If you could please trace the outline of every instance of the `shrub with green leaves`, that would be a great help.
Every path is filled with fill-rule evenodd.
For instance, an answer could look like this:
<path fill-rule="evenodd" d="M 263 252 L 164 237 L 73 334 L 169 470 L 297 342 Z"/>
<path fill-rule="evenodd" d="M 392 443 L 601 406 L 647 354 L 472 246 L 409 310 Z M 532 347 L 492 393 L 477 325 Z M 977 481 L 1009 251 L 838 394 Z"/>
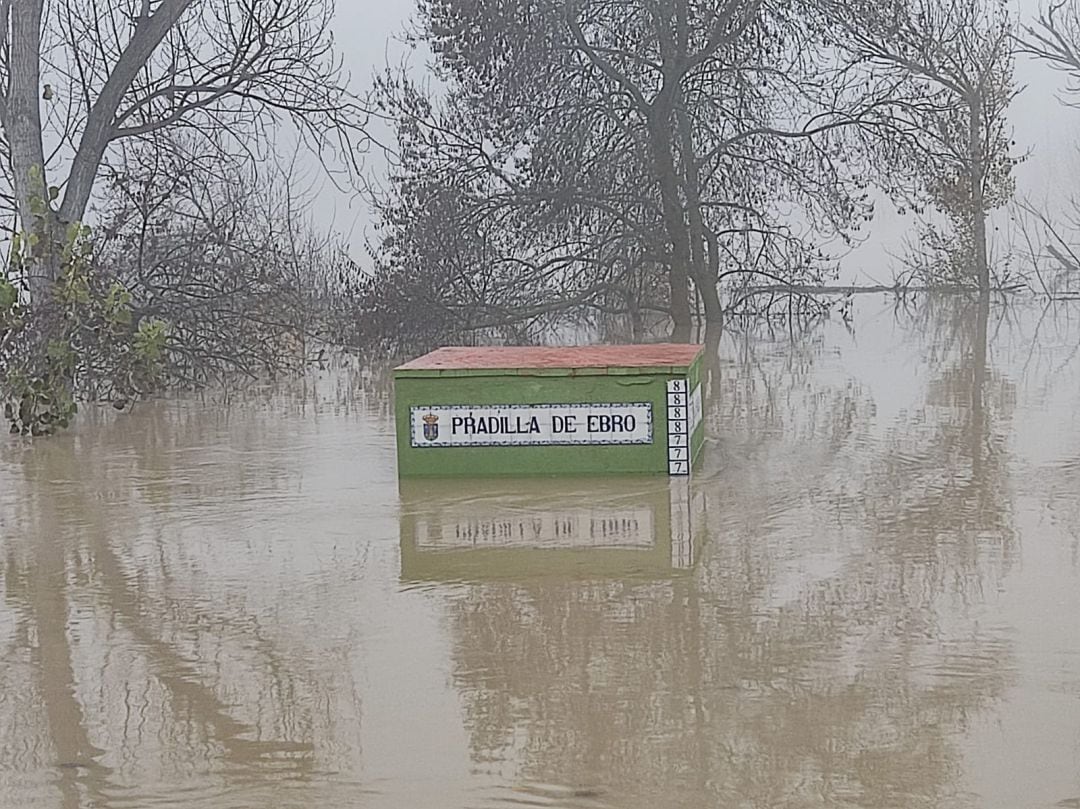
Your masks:
<path fill-rule="evenodd" d="M 81 396 L 122 404 L 155 391 L 163 385 L 169 324 L 155 317 L 138 317 L 133 308 L 133 295 L 124 285 L 95 264 L 91 229 L 78 223 L 66 227 L 61 241 L 42 249 L 43 227 L 14 237 L 8 268 L 0 279 L 0 398 L 12 432 L 27 435 L 46 435 L 68 426 L 77 411 L 76 399 Z M 56 260 L 58 270 L 43 299 L 26 302 L 15 279 L 26 279 L 48 260 Z"/>

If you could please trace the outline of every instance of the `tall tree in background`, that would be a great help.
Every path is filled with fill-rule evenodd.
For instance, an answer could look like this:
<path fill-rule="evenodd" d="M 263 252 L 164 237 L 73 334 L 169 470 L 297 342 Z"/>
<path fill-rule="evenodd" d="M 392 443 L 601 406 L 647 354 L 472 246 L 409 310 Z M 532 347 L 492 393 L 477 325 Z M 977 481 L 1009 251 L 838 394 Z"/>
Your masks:
<path fill-rule="evenodd" d="M 435 51 L 437 72 L 448 88 L 440 105 L 433 105 L 405 79 L 390 77 L 381 87 L 381 104 L 399 120 L 400 165 L 388 192 L 379 196 L 388 233 L 381 247 L 390 268 L 400 276 L 424 276 L 427 262 L 415 202 L 439 204 L 445 234 L 485 232 L 482 265 L 450 269 L 463 290 L 485 275 L 507 290 L 549 285 L 553 295 L 521 307 L 527 313 L 558 305 L 608 307 L 645 290 L 644 306 L 664 304 L 677 337 L 689 336 L 695 299 L 701 300 L 706 320 L 719 322 L 724 312 L 717 285 L 752 271 L 790 282 L 820 279 L 813 236 L 844 234 L 868 211 L 848 131 L 868 124 L 886 83 L 857 89 L 835 57 L 827 23 L 810 4 L 758 0 L 630 2 L 591 0 L 565 4 L 534 0 L 436 0 L 421 5 L 419 36 Z"/>
<path fill-rule="evenodd" d="M 879 70 L 892 73 L 904 82 L 908 90 L 890 106 L 891 126 L 904 137 L 907 173 L 916 179 L 913 197 L 925 193 L 935 210 L 949 222 L 952 231 L 944 234 L 931 226 L 924 235 L 924 247 L 939 248 L 944 260 L 928 266 L 926 282 L 974 284 L 981 290 L 990 289 L 991 277 L 987 238 L 987 214 L 1009 201 L 1014 193 L 1012 139 L 1006 111 L 1017 93 L 1013 77 L 1015 43 L 1013 27 L 1004 0 L 843 0 L 831 8 L 844 30 L 842 44 L 867 66 L 872 76 Z"/>
<path fill-rule="evenodd" d="M 1066 189 L 1062 199 L 1051 205 L 1046 201 L 1024 200 L 1017 205 L 1014 217 L 1026 242 L 1031 266 L 1042 292 L 1048 296 L 1073 295 L 1080 272 L 1080 197 Z M 1066 83 L 1061 101 L 1068 106 L 1080 108 L 1080 5 L 1074 0 L 1056 0 L 1042 5 L 1033 22 L 1024 26 L 1020 38 L 1020 51 L 1043 61 L 1053 69 L 1066 75 Z"/>

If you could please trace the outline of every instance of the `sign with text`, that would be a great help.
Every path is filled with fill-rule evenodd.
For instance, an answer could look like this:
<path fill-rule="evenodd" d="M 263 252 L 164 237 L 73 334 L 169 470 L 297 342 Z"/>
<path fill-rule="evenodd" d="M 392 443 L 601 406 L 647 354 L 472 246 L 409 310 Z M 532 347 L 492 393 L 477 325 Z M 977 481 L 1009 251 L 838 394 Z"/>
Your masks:
<path fill-rule="evenodd" d="M 425 447 L 552 445 L 585 445 L 648 444 L 652 442 L 652 407 L 650 403 L 598 403 L 588 404 L 501 405 L 489 406 L 447 405 L 410 407 L 411 445 L 418 448 Z"/>

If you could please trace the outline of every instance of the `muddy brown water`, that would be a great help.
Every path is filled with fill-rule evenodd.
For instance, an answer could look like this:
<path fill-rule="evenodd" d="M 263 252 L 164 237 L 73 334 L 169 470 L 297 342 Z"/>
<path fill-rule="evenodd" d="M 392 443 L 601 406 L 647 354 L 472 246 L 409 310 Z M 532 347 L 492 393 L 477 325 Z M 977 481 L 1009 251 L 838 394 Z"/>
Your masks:
<path fill-rule="evenodd" d="M 898 317 L 889 302 L 861 300 L 851 330 L 835 321 L 801 334 L 724 335 L 709 366 L 706 464 L 687 488 L 661 479 L 420 482 L 398 488 L 386 386 L 352 369 L 325 371 L 284 389 L 143 405 L 128 415 L 88 410 L 73 430 L 49 441 L 0 441 L 0 807 L 649 807 L 1068 807 L 1080 802 L 1080 311 L 933 301 Z"/>

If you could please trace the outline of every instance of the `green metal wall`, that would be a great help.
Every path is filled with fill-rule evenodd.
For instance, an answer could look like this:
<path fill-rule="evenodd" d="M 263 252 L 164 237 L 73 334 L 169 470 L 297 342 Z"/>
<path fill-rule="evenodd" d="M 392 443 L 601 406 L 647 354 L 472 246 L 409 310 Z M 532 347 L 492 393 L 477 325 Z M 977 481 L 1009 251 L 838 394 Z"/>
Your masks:
<path fill-rule="evenodd" d="M 651 369 L 610 369 L 602 373 L 574 374 L 549 370 L 532 373 L 526 369 L 504 372 L 466 371 L 395 374 L 395 405 L 399 477 L 413 477 L 654 473 L 667 474 L 667 424 L 666 383 L 668 379 L 688 378 L 690 391 L 699 385 L 700 361 L 695 361 L 688 370 L 662 373 Z M 651 444 L 626 445 L 582 445 L 418 447 L 410 446 L 410 408 L 414 406 L 472 405 L 571 404 L 592 402 L 618 403 L 651 402 L 653 417 L 653 439 Z M 695 462 L 703 444 L 703 423 L 690 435 L 691 460 Z"/>

